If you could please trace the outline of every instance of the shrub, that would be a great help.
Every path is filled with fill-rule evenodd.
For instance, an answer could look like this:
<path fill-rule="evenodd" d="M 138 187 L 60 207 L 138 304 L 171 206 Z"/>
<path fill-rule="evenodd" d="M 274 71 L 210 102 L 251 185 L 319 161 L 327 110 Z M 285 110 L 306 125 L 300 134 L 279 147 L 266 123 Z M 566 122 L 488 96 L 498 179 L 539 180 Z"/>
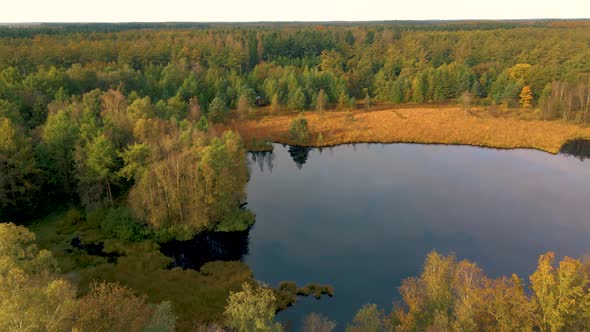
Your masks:
<path fill-rule="evenodd" d="M 300 116 L 299 115 L 296 119 L 292 120 L 289 130 L 289 134 L 292 141 L 293 141 L 297 144 L 304 144 L 309 141 L 311 135 L 310 134 L 308 126 L 308 123 L 306 119 Z"/>
<path fill-rule="evenodd" d="M 123 241 L 137 241 L 145 238 L 146 234 L 146 228 L 134 221 L 130 211 L 127 207 L 115 207 L 117 208 L 112 208 L 106 211 L 104 218 L 100 224 L 101 230 L 108 236 L 116 238 Z"/>
<path fill-rule="evenodd" d="M 81 222 L 84 218 L 82 214 L 79 210 L 74 208 L 70 208 L 65 214 L 63 219 L 64 225 L 75 225 Z"/>

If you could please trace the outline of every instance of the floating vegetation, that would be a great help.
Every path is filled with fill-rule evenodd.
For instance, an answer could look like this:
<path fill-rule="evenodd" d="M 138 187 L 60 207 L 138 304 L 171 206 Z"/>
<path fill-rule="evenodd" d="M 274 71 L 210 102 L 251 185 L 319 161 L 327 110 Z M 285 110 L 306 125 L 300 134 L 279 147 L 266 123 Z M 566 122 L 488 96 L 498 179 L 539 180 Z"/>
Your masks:
<path fill-rule="evenodd" d="M 296 302 L 298 296 L 308 296 L 312 295 L 319 300 L 323 295 L 334 296 L 334 290 L 333 286 L 320 284 L 311 283 L 299 288 L 297 286 L 295 282 L 291 281 L 281 281 L 277 289 L 275 289 L 277 301 L 277 311 L 283 310 L 292 305 Z"/>

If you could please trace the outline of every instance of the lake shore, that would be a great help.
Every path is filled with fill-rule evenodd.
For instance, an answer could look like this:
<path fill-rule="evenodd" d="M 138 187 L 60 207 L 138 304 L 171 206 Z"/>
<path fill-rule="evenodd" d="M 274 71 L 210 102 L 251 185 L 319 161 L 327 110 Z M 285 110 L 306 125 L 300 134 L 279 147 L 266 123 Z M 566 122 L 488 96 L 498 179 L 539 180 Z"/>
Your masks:
<path fill-rule="evenodd" d="M 353 111 L 352 116 L 347 111 L 326 111 L 322 117 L 316 112 L 306 112 L 302 115 L 308 122 L 312 138 L 303 146 L 324 147 L 352 143 L 412 143 L 466 145 L 504 149 L 529 148 L 556 154 L 565 142 L 578 138 L 590 138 L 590 128 L 558 120 L 546 121 L 531 119 L 520 119 L 512 114 L 493 117 L 484 108 L 478 108 L 466 113 L 459 107 L 440 106 L 442 107 L 419 107 L 395 108 L 372 111 Z M 268 146 L 260 143 L 267 141 L 288 144 L 296 144 L 289 137 L 288 132 L 291 122 L 299 114 L 285 114 L 281 115 L 269 115 L 253 120 L 235 120 L 223 127 L 238 131 L 251 152 L 268 150 Z"/>

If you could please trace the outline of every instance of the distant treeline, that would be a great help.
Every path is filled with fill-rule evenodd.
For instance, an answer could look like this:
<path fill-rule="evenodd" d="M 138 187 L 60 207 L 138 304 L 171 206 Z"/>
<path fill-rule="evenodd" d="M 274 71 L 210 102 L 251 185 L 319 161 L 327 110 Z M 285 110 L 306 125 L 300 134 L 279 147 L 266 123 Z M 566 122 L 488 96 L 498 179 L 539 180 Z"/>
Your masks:
<path fill-rule="evenodd" d="M 302 27 L 308 25 L 337 26 L 345 27 L 364 26 L 370 26 L 406 30 L 450 30 L 454 31 L 463 30 L 484 30 L 506 28 L 513 28 L 521 26 L 529 26 L 544 27 L 565 22 L 569 25 L 573 23 L 574 25 L 578 22 L 587 23 L 587 20 L 571 20 L 456 20 L 448 21 L 442 20 L 420 21 L 378 21 L 356 22 L 339 21 L 319 22 L 224 22 L 217 23 L 201 22 L 133 22 L 111 23 L 17 23 L 0 25 L 0 37 L 26 38 L 41 34 L 64 34 L 98 32 L 117 32 L 129 30 L 150 29 L 187 29 L 221 27 L 240 28 L 269 28 Z"/>

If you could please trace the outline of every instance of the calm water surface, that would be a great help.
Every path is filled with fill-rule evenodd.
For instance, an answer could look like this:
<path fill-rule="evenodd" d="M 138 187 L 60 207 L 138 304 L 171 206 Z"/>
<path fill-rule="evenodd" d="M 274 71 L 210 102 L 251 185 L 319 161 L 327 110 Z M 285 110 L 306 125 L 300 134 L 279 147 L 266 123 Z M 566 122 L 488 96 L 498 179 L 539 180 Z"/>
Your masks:
<path fill-rule="evenodd" d="M 535 269 L 537 256 L 551 249 L 559 255 L 577 256 L 590 252 L 590 162 L 570 156 L 549 154 L 532 150 L 498 150 L 459 146 L 395 144 L 388 145 L 368 144 L 346 145 L 322 150 L 294 148 L 277 144 L 272 154 L 251 154 L 251 177 L 248 187 L 248 206 L 256 215 L 256 223 L 249 233 L 248 250 L 243 260 L 253 269 L 255 278 L 272 285 L 290 279 L 301 285 L 312 282 L 334 285 L 336 294 L 333 298 L 301 298 L 294 306 L 279 314 L 277 318 L 297 328 L 305 315 L 311 312 L 321 313 L 338 323 L 338 330 L 342 330 L 364 303 L 375 303 L 388 312 L 398 299 L 397 289 L 404 278 L 418 275 L 426 254 L 433 249 L 443 253 L 455 253 L 459 258 L 476 261 L 490 276 L 515 273 L 526 277 Z"/>

